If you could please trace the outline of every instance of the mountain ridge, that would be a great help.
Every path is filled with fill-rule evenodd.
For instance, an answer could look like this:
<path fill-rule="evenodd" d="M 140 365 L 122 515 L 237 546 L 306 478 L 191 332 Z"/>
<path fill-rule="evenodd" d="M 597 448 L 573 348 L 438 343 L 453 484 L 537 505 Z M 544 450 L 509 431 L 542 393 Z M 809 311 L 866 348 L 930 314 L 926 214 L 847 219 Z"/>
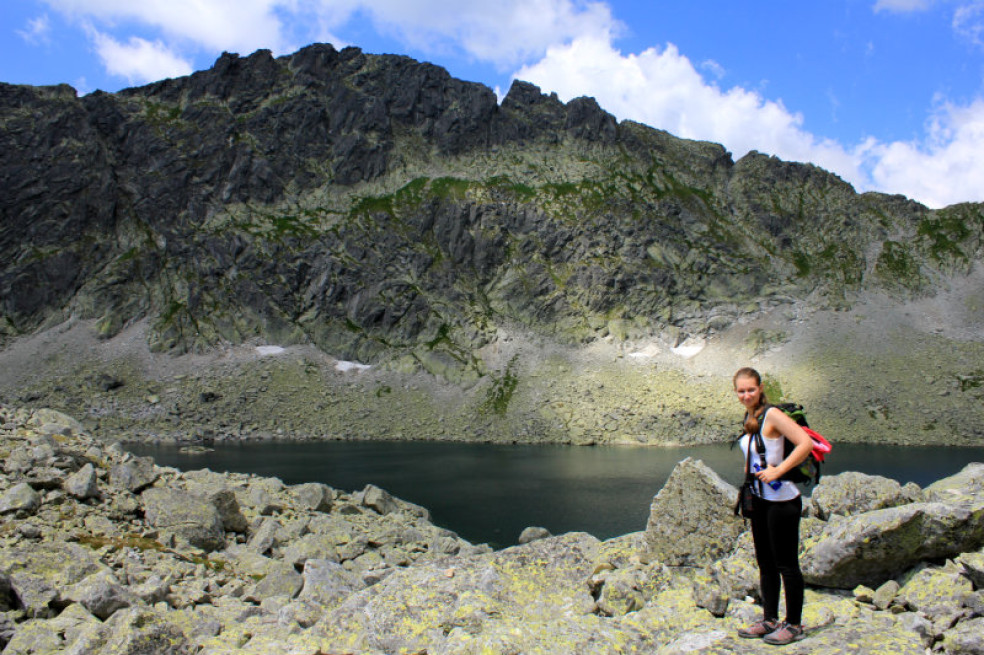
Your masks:
<path fill-rule="evenodd" d="M 886 293 L 901 303 L 931 294 L 951 279 L 969 275 L 984 254 L 984 205 L 967 203 L 933 211 L 900 196 L 860 193 L 829 171 L 752 152 L 735 161 L 720 144 L 684 140 L 632 121 L 617 121 L 589 97 L 563 103 L 518 80 L 500 103 L 488 87 L 454 79 L 444 69 L 397 55 L 372 55 L 319 43 L 282 58 L 261 50 L 247 57 L 225 53 L 206 71 L 112 94 L 98 92 L 78 98 L 69 87 L 0 86 L 0 209 L 4 228 L 0 236 L 0 347 L 70 320 L 92 321 L 104 339 L 144 320 L 151 349 L 180 355 L 261 340 L 282 345 L 312 344 L 325 353 L 405 373 L 421 370 L 466 389 L 476 385 L 501 390 L 512 373 L 507 359 L 492 356 L 506 333 L 521 333 L 576 349 L 606 339 L 628 344 L 649 340 L 663 348 L 718 336 L 788 306 L 847 311 L 869 293 Z M 781 346 L 783 329 L 773 329 L 751 339 Z"/>

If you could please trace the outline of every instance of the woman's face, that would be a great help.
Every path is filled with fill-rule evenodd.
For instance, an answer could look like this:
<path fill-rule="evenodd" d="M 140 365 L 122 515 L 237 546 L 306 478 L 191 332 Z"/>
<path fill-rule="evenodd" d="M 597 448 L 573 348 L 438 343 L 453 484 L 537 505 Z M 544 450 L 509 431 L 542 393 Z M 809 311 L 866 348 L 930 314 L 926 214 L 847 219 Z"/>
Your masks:
<path fill-rule="evenodd" d="M 735 392 L 740 402 L 749 410 L 751 410 L 757 407 L 762 393 L 762 386 L 756 382 L 754 378 L 741 376 L 735 379 Z"/>

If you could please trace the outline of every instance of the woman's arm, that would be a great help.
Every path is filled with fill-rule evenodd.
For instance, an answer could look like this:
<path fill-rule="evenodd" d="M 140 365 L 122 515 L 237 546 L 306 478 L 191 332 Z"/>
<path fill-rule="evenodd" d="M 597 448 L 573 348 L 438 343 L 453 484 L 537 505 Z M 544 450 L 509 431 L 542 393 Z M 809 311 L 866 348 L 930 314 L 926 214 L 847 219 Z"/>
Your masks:
<path fill-rule="evenodd" d="M 795 445 L 795 449 L 777 466 L 769 466 L 755 475 L 763 482 L 768 483 L 779 479 L 789 471 L 804 461 L 812 451 L 813 443 L 808 434 L 791 418 L 776 407 L 776 411 L 767 412 L 761 432 L 773 438 L 782 435 Z"/>

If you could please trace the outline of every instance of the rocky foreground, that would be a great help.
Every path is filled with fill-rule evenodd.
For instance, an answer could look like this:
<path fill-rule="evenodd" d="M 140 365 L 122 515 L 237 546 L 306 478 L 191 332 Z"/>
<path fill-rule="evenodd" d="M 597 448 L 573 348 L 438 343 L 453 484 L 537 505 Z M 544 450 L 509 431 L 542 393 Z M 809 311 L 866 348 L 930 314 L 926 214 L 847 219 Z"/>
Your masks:
<path fill-rule="evenodd" d="M 757 575 L 747 526 L 730 513 L 735 490 L 697 460 L 683 460 L 655 498 L 646 530 L 603 542 L 585 533 L 546 536 L 500 551 L 473 545 L 430 523 L 427 511 L 373 487 L 347 494 L 321 484 L 286 485 L 274 478 L 164 468 L 89 437 L 74 419 L 53 411 L 0 408 L 0 516 L 0 642 L 4 655 L 44 653 L 89 654 L 295 653 L 299 655 L 541 653 L 696 653 L 771 652 L 771 646 L 737 640 L 734 630 L 760 615 L 755 600 Z M 969 464 L 962 472 L 923 489 L 853 472 L 824 479 L 807 504 L 801 559 L 808 584 L 805 617 L 809 638 L 784 648 L 784 653 L 984 653 L 984 464 Z"/>

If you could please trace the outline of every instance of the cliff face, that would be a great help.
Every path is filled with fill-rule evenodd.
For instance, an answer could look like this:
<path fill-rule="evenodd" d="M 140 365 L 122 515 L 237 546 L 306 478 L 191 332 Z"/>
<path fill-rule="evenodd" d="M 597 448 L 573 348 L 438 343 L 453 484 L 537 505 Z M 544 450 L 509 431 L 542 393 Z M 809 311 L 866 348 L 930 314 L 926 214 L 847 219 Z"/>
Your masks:
<path fill-rule="evenodd" d="M 500 105 L 489 88 L 453 79 L 442 69 L 408 59 L 316 45 L 277 60 L 264 50 L 245 58 L 224 54 L 211 70 L 113 94 L 98 92 L 78 99 L 69 87 L 0 86 L 0 297 L 5 339 L 75 316 L 96 319 L 107 337 L 138 318 L 151 318 L 153 347 L 183 351 L 260 335 L 283 342 L 310 341 L 333 354 L 370 361 L 405 359 L 437 372 L 483 369 L 474 352 L 492 339 L 497 326 L 517 323 L 572 343 L 614 332 L 617 336 L 706 334 L 772 302 L 822 291 L 823 303 L 838 303 L 864 287 L 911 293 L 931 287 L 941 275 L 968 269 L 981 255 L 984 212 L 979 204 L 933 211 L 898 197 L 859 194 L 838 178 L 812 166 L 788 163 L 753 153 L 736 162 L 718 145 L 686 141 L 632 122 L 618 123 L 589 98 L 562 103 L 518 81 Z"/>

